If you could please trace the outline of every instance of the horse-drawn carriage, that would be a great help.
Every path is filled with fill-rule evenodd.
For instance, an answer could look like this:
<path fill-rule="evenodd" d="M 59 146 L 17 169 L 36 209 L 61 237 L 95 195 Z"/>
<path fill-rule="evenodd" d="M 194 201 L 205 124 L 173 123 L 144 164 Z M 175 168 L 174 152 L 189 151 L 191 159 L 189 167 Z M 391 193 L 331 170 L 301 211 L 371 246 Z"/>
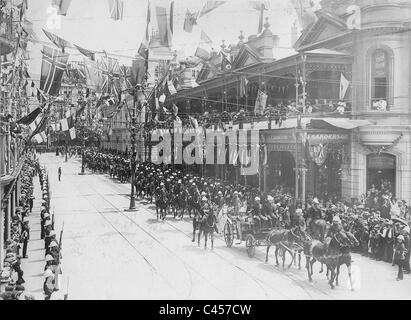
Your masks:
<path fill-rule="evenodd" d="M 231 215 L 228 211 L 226 215 L 225 214 L 226 219 L 224 225 L 223 233 L 225 241 L 227 247 L 232 247 L 235 239 L 240 240 L 241 242 L 245 241 L 245 244 L 248 256 L 251 258 L 255 256 L 255 247 L 268 245 L 267 240 L 267 235 L 275 228 L 266 226 L 256 221 L 251 217 L 246 215 L 246 211 L 245 208 L 240 208 L 240 215 L 238 216 Z"/>

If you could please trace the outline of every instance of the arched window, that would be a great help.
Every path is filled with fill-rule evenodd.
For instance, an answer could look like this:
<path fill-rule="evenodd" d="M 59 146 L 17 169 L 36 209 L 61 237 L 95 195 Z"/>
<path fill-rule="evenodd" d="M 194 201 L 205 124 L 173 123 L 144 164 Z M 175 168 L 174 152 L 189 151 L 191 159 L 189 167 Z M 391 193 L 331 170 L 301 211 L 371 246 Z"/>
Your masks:
<path fill-rule="evenodd" d="M 391 67 L 390 58 L 386 50 L 381 49 L 377 49 L 372 53 L 371 58 L 371 81 L 370 85 L 371 87 L 371 109 L 376 110 L 384 111 L 389 109 L 390 83 L 390 69 Z"/>

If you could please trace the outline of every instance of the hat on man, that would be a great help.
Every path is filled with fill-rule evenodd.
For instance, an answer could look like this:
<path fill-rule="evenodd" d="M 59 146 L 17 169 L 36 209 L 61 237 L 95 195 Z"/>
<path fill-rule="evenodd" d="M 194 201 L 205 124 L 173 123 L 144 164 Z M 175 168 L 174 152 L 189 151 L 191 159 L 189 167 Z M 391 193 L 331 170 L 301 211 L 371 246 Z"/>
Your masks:
<path fill-rule="evenodd" d="M 301 208 L 297 208 L 296 210 L 296 214 L 301 215 L 303 212 Z"/>
<path fill-rule="evenodd" d="M 273 197 L 269 195 L 267 198 L 268 201 L 272 201 L 275 199 Z"/>
<path fill-rule="evenodd" d="M 29 222 L 29 218 L 28 217 L 24 217 L 23 219 L 23 223 L 27 223 L 26 222 L 28 223 Z"/>
<path fill-rule="evenodd" d="M 341 220 L 338 215 L 335 215 L 332 220 L 332 222 L 341 223 Z"/>
<path fill-rule="evenodd" d="M 53 270 L 48 269 L 44 272 L 44 276 L 45 278 L 54 277 L 54 275 L 52 271 Z"/>
<path fill-rule="evenodd" d="M 53 230 L 51 230 L 49 234 L 50 238 L 51 236 L 55 236 L 56 234 L 57 233 Z"/>
<path fill-rule="evenodd" d="M 56 247 L 57 247 L 57 243 L 54 241 L 52 241 L 49 246 L 49 248 Z"/>
<path fill-rule="evenodd" d="M 316 198 L 314 198 L 312 202 L 316 204 L 319 204 L 319 200 Z"/>
<path fill-rule="evenodd" d="M 207 199 L 206 195 L 205 197 L 204 195 L 202 198 L 202 201 L 206 201 Z"/>
<path fill-rule="evenodd" d="M 397 238 L 397 240 L 401 240 L 404 241 L 404 236 L 403 235 L 399 235 Z"/>
<path fill-rule="evenodd" d="M 255 201 L 260 201 L 260 198 L 259 197 L 255 197 Z"/>
<path fill-rule="evenodd" d="M 45 260 L 47 261 L 45 262 L 51 261 L 55 260 L 54 259 L 52 255 L 48 254 L 47 253 Z"/>

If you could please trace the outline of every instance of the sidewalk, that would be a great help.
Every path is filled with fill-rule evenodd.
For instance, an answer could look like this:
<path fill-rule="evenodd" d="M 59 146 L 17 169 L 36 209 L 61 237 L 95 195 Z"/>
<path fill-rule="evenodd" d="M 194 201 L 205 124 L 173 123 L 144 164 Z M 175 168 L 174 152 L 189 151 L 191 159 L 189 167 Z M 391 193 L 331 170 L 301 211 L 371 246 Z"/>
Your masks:
<path fill-rule="evenodd" d="M 33 178 L 33 183 L 34 189 L 33 194 L 35 198 L 32 213 L 29 214 L 30 238 L 28 245 L 28 259 L 21 259 L 21 266 L 24 273 L 24 278 L 26 282 L 24 284 L 26 291 L 27 291 L 34 295 L 36 300 L 44 300 L 43 289 L 44 276 L 43 278 L 45 263 L 45 257 L 44 240 L 40 238 L 41 227 L 40 222 L 41 220 L 40 215 L 40 211 L 42 195 L 38 175 Z"/>
<path fill-rule="evenodd" d="M 30 238 L 27 251 L 28 259 L 21 259 L 21 266 L 24 273 L 24 277 L 25 283 L 23 284 L 27 292 L 33 295 L 36 300 L 44 300 L 43 286 L 44 280 L 44 268 L 46 264 L 45 257 L 44 239 L 40 239 L 41 233 L 41 221 L 40 212 L 42 193 L 38 175 L 33 178 L 33 183 L 34 189 L 33 193 L 35 198 L 34 200 L 33 209 L 29 216 Z M 56 300 L 63 299 L 64 294 L 66 291 L 66 285 L 67 281 L 64 274 L 60 276 L 60 290 L 53 293 L 51 300 Z M 49 187 L 52 191 L 54 187 L 52 183 Z M 53 210 L 50 208 L 50 214 L 53 215 Z M 51 203 L 53 203 L 53 199 L 51 197 Z"/>

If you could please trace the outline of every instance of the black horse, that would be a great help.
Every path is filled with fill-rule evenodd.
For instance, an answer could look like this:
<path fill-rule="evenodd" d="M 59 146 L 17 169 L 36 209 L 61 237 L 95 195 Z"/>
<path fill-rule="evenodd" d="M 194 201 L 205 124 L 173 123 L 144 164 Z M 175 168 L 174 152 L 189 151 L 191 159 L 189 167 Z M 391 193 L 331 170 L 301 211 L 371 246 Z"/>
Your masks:
<path fill-rule="evenodd" d="M 205 244 L 204 249 L 208 248 L 207 247 L 207 241 L 208 235 L 210 235 L 211 243 L 211 249 L 213 249 L 214 237 L 214 232 L 216 228 L 217 219 L 214 213 L 214 210 L 210 209 L 212 210 L 207 211 L 209 212 L 204 214 L 199 223 L 198 245 L 199 246 L 200 246 L 200 242 L 201 234 L 204 233 L 205 239 Z"/>
<path fill-rule="evenodd" d="M 275 252 L 276 266 L 279 266 L 278 257 L 278 253 L 281 249 L 282 259 L 282 268 L 285 269 L 285 256 L 288 251 L 292 258 L 291 262 L 288 266 L 289 269 L 294 261 L 295 256 L 293 252 L 289 247 L 289 236 L 290 230 L 285 229 L 281 228 L 277 228 L 270 231 L 267 236 L 266 241 L 267 245 L 266 252 L 266 264 L 268 261 L 268 257 L 269 251 L 271 246 L 275 246 L 276 248 Z"/>
<path fill-rule="evenodd" d="M 160 190 L 158 190 L 156 194 L 156 201 L 155 199 L 156 208 L 157 220 L 159 220 L 159 217 L 164 221 L 166 214 L 167 209 L 167 205 L 166 192 L 162 189 Z"/>
<path fill-rule="evenodd" d="M 352 289 L 351 268 L 351 256 L 349 252 L 351 247 L 358 245 L 358 240 L 350 233 L 346 232 L 346 235 L 349 240 L 349 243 L 343 242 L 341 238 L 337 235 L 332 236 L 328 247 L 322 242 L 318 240 L 305 241 L 304 250 L 306 257 L 306 265 L 309 281 L 312 282 L 313 264 L 317 261 L 327 266 L 327 276 L 330 271 L 331 275 L 328 283 L 333 290 L 334 286 L 334 281 L 336 280 L 339 273 L 339 269 L 342 264 L 346 264 L 348 269 L 351 286 Z"/>

